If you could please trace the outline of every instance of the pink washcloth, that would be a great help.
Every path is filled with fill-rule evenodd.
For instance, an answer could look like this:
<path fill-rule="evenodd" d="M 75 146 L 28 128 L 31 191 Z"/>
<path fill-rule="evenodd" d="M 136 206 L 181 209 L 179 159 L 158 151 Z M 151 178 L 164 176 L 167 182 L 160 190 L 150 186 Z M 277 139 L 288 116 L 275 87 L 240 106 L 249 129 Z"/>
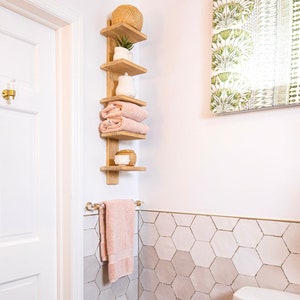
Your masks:
<path fill-rule="evenodd" d="M 103 133 L 109 132 L 122 131 L 122 130 L 127 131 L 134 133 L 141 134 L 145 134 L 149 131 L 149 127 L 146 125 L 140 122 L 135 121 L 128 118 L 122 117 L 117 117 L 113 118 L 109 118 L 100 123 L 99 127 L 99 131 Z"/>
<path fill-rule="evenodd" d="M 114 282 L 121 277 L 133 273 L 134 267 L 133 251 L 134 237 L 134 220 L 135 206 L 133 200 L 112 200 L 108 201 L 104 201 L 104 207 L 99 209 L 99 227 L 101 236 L 100 249 L 101 261 L 108 261 L 108 276 L 110 282 Z"/>
<path fill-rule="evenodd" d="M 124 116 L 124 117 L 140 122 L 146 119 L 148 114 L 146 110 L 145 110 L 139 106 L 133 103 L 120 101 L 112 101 L 114 102 L 109 102 L 109 103 L 100 113 L 100 118 L 102 119 L 118 117 Z"/>

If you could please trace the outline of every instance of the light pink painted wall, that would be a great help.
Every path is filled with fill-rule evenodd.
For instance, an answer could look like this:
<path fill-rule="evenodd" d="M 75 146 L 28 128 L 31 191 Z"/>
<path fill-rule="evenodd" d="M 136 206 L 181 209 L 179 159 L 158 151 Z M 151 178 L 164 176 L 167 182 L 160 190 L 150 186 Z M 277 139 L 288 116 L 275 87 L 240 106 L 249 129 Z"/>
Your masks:
<path fill-rule="evenodd" d="M 140 63 L 148 68 L 148 73 L 140 77 L 140 97 L 148 102 L 150 133 L 147 140 L 140 143 L 140 161 L 149 168 L 146 173 L 141 173 L 139 187 L 141 199 L 145 201 L 144 209 L 214 214 L 262 218 L 300 220 L 300 187 L 299 183 L 300 167 L 300 107 L 224 116 L 212 116 L 209 109 L 210 101 L 210 53 L 212 0 L 193 1 L 167 0 L 155 2 L 148 0 L 138 2 L 146 20 L 142 31 L 148 35 L 148 40 L 140 44 Z"/>
<path fill-rule="evenodd" d="M 299 200 L 300 196 L 299 180 L 300 166 L 300 108 L 295 108 L 222 116 L 212 116 L 209 111 L 210 99 L 210 52 L 212 0 L 196 0 L 130 1 L 140 9 L 144 16 L 143 32 L 148 35 L 148 40 L 137 45 L 135 49 L 137 61 L 148 69 L 148 73 L 138 77 L 139 91 L 137 96 L 148 102 L 149 117 L 147 122 L 152 128 L 146 141 L 124 143 L 123 147 L 136 149 L 138 156 L 138 164 L 147 166 L 147 171 L 139 173 L 131 172 L 121 175 L 119 186 L 106 186 L 104 173 L 99 172 L 99 167 L 105 164 L 105 140 L 99 139 L 97 128 L 99 123 L 98 112 L 102 107 L 98 100 L 105 96 L 105 73 L 98 68 L 105 60 L 105 38 L 98 33 L 105 25 L 107 17 L 115 7 L 128 1 L 102 1 L 86 3 L 81 0 L 60 0 L 59 3 L 71 6 L 82 14 L 84 47 L 82 73 L 84 79 L 83 112 L 83 135 L 82 153 L 83 179 L 82 188 L 84 196 L 83 204 L 87 201 L 99 201 L 116 198 L 140 198 L 145 202 L 144 209 L 214 214 L 279 219 L 300 220 Z"/>

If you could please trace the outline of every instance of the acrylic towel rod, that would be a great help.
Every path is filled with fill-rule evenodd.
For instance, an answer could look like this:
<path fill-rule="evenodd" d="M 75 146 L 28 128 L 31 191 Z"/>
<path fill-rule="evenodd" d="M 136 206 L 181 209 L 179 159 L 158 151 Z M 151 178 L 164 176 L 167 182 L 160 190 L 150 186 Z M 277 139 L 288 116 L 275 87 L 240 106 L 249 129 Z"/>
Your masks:
<path fill-rule="evenodd" d="M 85 208 L 86 210 L 91 211 L 98 210 L 104 207 L 106 205 L 103 203 L 95 203 L 87 202 Z M 136 206 L 141 206 L 143 202 L 144 201 L 138 200 L 134 201 L 134 203 Z"/>

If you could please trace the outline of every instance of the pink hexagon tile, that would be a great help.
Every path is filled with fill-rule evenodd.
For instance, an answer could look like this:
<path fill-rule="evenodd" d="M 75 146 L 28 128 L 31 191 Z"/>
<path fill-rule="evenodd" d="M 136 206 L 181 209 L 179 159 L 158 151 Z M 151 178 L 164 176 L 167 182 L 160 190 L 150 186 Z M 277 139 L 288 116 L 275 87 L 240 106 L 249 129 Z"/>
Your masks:
<path fill-rule="evenodd" d="M 172 213 L 175 221 L 178 226 L 187 226 L 189 227 L 193 221 L 195 217 L 195 215 L 189 214 Z"/>
<path fill-rule="evenodd" d="M 193 285 L 196 291 L 207 294 L 209 294 L 215 284 L 215 280 L 212 275 L 210 269 L 201 267 L 196 267 L 193 271 L 190 277 Z"/>
<path fill-rule="evenodd" d="M 178 275 L 187 276 L 187 277 L 190 276 L 191 273 L 195 267 L 195 264 L 192 257 L 191 256 L 190 252 L 182 251 L 176 251 L 176 252 L 173 258 L 172 259 L 172 263 L 176 272 Z"/>
<path fill-rule="evenodd" d="M 176 251 L 176 249 L 172 239 L 168 237 L 159 237 L 159 238 L 155 246 L 155 249 L 157 254 L 160 259 L 167 260 L 171 260 Z"/>
<path fill-rule="evenodd" d="M 300 254 L 290 254 L 286 261 L 284 263 L 282 267 L 284 272 L 286 275 L 290 283 L 299 284 L 300 286 Z"/>
<path fill-rule="evenodd" d="M 176 297 L 174 291 L 170 285 L 165 285 L 167 284 L 160 283 L 156 290 L 155 295 L 157 300 L 167 300 L 165 299 L 172 300 L 176 300 Z"/>
<path fill-rule="evenodd" d="M 192 300 L 211 300 L 211 297 L 207 294 L 199 292 L 195 292 L 191 299 Z"/>
<path fill-rule="evenodd" d="M 212 275 L 217 283 L 223 284 L 226 285 L 231 285 L 236 277 L 237 277 L 238 273 L 231 259 L 228 258 L 216 257 L 210 268 Z"/>
<path fill-rule="evenodd" d="M 150 223 L 154 223 L 159 213 L 158 212 L 146 211 L 139 211 L 142 221 L 145 222 Z"/>
<path fill-rule="evenodd" d="M 282 269 L 283 268 L 281 268 L 277 266 L 263 265 L 261 269 L 259 271 L 256 276 L 256 279 L 260 287 L 265 288 L 276 289 L 283 290 L 288 286 L 288 282 L 286 277 Z"/>
<path fill-rule="evenodd" d="M 258 271 L 262 265 L 262 263 L 255 249 L 249 248 L 244 248 L 240 247 L 237 251 L 233 257 L 233 262 L 238 272 L 243 275 L 254 276 L 255 276 Z"/>
<path fill-rule="evenodd" d="M 164 284 L 171 284 L 173 281 L 176 275 L 176 272 L 171 262 L 169 261 L 164 260 L 160 260 L 155 269 L 157 276 L 160 282 Z"/>
<path fill-rule="evenodd" d="M 150 246 L 143 246 L 140 251 L 139 256 L 141 262 L 143 266 L 143 267 L 148 268 L 154 269 L 159 260 L 158 256 L 154 247 Z"/>
<path fill-rule="evenodd" d="M 195 241 L 195 239 L 189 227 L 186 227 L 178 226 L 173 234 L 172 238 L 174 243 L 177 250 L 186 251 L 190 251 Z"/>
<path fill-rule="evenodd" d="M 194 261 L 196 266 L 205 267 L 210 267 L 211 264 L 215 258 L 215 254 L 211 246 L 208 242 L 198 241 L 196 241 L 191 250 L 191 255 Z"/>
<path fill-rule="evenodd" d="M 193 295 L 195 292 L 194 286 L 193 286 L 190 278 L 185 276 L 177 275 L 175 279 L 172 284 L 172 287 L 174 291 L 177 298 L 179 299 L 186 300 L 190 300 Z"/>
<path fill-rule="evenodd" d="M 191 229 L 194 235 L 196 240 L 201 241 L 210 241 L 216 231 L 216 228 L 210 216 L 203 216 L 197 215 L 199 216 L 196 216 L 191 225 Z"/>
<path fill-rule="evenodd" d="M 154 292 L 143 291 L 140 296 L 139 299 L 140 300 L 157 300 L 156 296 Z"/>
<path fill-rule="evenodd" d="M 150 269 L 144 268 L 141 273 L 140 276 L 140 281 L 142 286 L 144 290 L 151 292 L 154 292 L 156 289 L 159 283 L 159 281 L 156 274 L 154 270 Z"/>
<path fill-rule="evenodd" d="M 262 232 L 256 220 L 240 219 L 235 227 L 233 231 L 235 237 L 239 245 L 239 246 L 246 247 L 255 248 L 260 241 L 263 236 Z"/>
<path fill-rule="evenodd" d="M 289 224 L 288 222 L 284 222 L 268 220 L 258 220 L 258 223 L 263 232 L 264 235 L 268 235 L 281 237 L 289 226 Z"/>
<path fill-rule="evenodd" d="M 159 214 L 155 222 L 155 225 L 160 236 L 171 237 L 176 227 L 176 224 L 172 214 L 168 213 L 159 213 Z"/>
<path fill-rule="evenodd" d="M 300 294 L 300 285 L 294 284 L 289 284 L 287 288 L 286 289 L 287 292 L 296 293 L 296 294 Z"/>
<path fill-rule="evenodd" d="M 238 218 L 227 217 L 217 216 L 212 216 L 212 219 L 218 230 L 223 230 L 232 231 L 233 229 L 236 225 L 238 221 Z"/>
<path fill-rule="evenodd" d="M 282 238 L 278 237 L 268 236 L 264 236 L 263 238 L 257 247 L 257 250 L 259 255 L 261 259 L 264 264 L 279 266 L 281 266 L 289 254 L 289 252 Z"/>
<path fill-rule="evenodd" d="M 244 286 L 249 286 L 258 287 L 258 284 L 254 276 L 250 276 L 244 275 L 239 274 L 234 281 L 231 286 L 233 290 L 234 291 L 235 291 L 239 289 Z"/>
<path fill-rule="evenodd" d="M 234 254 L 238 247 L 238 245 L 236 241 L 232 232 L 226 231 L 221 231 L 221 230 L 216 232 L 211 241 L 211 245 L 217 257 L 218 256 L 227 258 L 231 258 Z"/>
<path fill-rule="evenodd" d="M 283 238 L 287 245 L 289 249 L 292 253 L 295 253 L 300 254 L 300 223 L 292 223 L 294 224 L 290 224 L 290 225 L 286 231 L 283 236 Z"/>
<path fill-rule="evenodd" d="M 159 236 L 156 228 L 154 224 L 148 223 L 144 223 L 141 228 L 139 232 L 140 237 L 143 244 L 149 246 L 154 246 Z"/>
<path fill-rule="evenodd" d="M 212 290 L 210 294 L 211 298 L 211 299 L 216 300 L 232 300 L 233 292 L 231 287 L 229 286 L 217 283 Z"/>

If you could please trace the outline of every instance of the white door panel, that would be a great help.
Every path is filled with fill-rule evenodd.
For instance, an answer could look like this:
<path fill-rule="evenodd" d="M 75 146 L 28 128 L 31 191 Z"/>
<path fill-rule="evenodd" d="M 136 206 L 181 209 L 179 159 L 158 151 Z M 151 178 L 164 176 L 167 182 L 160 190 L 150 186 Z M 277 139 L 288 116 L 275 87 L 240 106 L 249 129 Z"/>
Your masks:
<path fill-rule="evenodd" d="M 1 177 L 5 177 L 5 180 L 0 181 L 0 242 L 4 242 L 8 240 L 18 239 L 25 235 L 31 237 L 36 230 L 37 218 L 37 180 L 38 152 L 37 145 L 38 141 L 37 114 L 23 111 L 16 111 L 9 109 L 0 109 L 0 128 L 6 129 L 1 131 L 1 145 L 3 140 L 6 144 L 0 147 L 0 155 Z M 17 222 L 14 217 L 18 217 Z"/>
<path fill-rule="evenodd" d="M 27 278 L 23 279 L 20 279 L 14 282 L 10 282 L 2 285 L 0 288 L 1 300 L 21 299 L 25 299 L 38 300 L 38 279 L 37 275 L 32 277 Z"/>
<path fill-rule="evenodd" d="M 56 300 L 56 167 L 56 153 L 55 76 L 55 32 L 50 29 L 3 8 L 0 7 L 0 87 L 2 91 L 10 79 L 16 79 L 16 98 L 8 104 L 1 96 L 0 103 L 0 300 Z"/>

